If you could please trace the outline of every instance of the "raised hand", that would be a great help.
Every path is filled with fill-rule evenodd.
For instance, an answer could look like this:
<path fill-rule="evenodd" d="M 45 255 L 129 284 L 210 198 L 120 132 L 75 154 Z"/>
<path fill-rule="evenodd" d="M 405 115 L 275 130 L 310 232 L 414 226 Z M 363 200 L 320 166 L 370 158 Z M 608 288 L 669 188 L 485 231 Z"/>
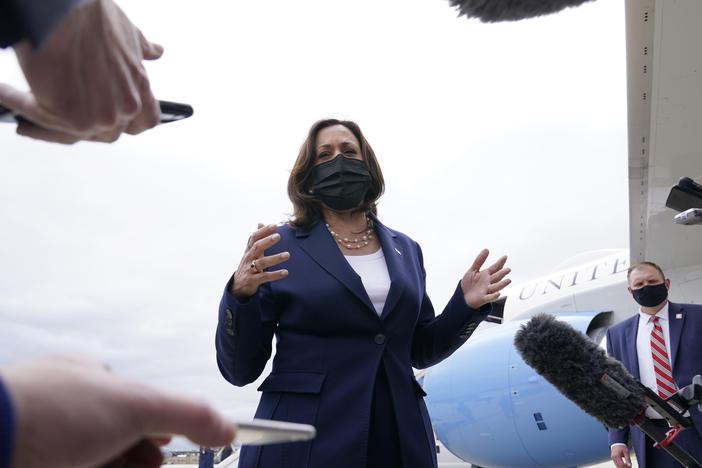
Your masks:
<path fill-rule="evenodd" d="M 503 256 L 496 262 L 486 269 L 480 270 L 489 254 L 489 250 L 485 249 L 479 253 L 470 269 L 465 273 L 461 281 L 461 287 L 466 304 L 473 309 L 477 309 L 487 303 L 492 302 L 499 298 L 501 290 L 508 285 L 512 281 L 504 277 L 512 271 L 504 266 L 508 257 Z"/>
<path fill-rule="evenodd" d="M 264 251 L 269 248 L 280 240 L 280 235 L 275 232 L 278 227 L 274 224 L 265 226 L 259 222 L 258 229 L 250 238 L 239 266 L 230 285 L 230 293 L 239 301 L 245 300 L 254 295 L 261 284 L 286 277 L 288 273 L 287 269 L 282 269 L 270 272 L 262 271 L 265 269 L 277 265 L 290 258 L 290 253 L 286 251 L 270 256 L 263 256 Z"/>

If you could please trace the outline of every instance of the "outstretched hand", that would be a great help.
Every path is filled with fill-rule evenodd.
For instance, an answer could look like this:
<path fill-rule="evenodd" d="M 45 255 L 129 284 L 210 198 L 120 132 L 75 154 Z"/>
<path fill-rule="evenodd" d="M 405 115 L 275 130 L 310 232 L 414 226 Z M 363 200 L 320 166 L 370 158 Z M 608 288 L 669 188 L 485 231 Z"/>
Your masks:
<path fill-rule="evenodd" d="M 473 264 L 464 275 L 461 281 L 461 287 L 466 304 L 473 309 L 477 309 L 487 303 L 492 302 L 498 299 L 500 295 L 500 291 L 512 281 L 504 277 L 512 271 L 504 266 L 508 257 L 503 256 L 496 262 L 486 269 L 480 270 L 489 254 L 488 250 L 484 249 L 477 256 Z"/>
<path fill-rule="evenodd" d="M 52 467 L 61 468 L 94 466 L 113 467 L 139 466 L 144 468 L 159 467 L 163 459 L 158 446 L 168 443 L 171 435 L 183 435 L 199 445 L 220 446 L 231 443 L 235 435 L 236 425 L 201 401 L 161 390 L 115 375 L 102 363 L 78 356 L 54 356 L 3 367 L 0 374 L 13 402 L 17 423 L 12 466 L 26 468 Z"/>

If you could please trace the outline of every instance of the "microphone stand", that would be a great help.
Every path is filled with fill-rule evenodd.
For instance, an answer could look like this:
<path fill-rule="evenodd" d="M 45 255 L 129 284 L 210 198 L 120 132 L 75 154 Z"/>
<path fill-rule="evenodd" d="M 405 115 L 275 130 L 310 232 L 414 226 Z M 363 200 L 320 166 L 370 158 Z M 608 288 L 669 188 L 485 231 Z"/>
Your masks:
<path fill-rule="evenodd" d="M 630 425 L 636 425 L 649 437 L 655 441 L 654 447 L 665 450 L 683 466 L 687 468 L 702 468 L 702 464 L 696 460 L 686 451 L 675 443 L 675 439 L 681 431 L 691 427 L 691 418 L 683 416 L 691 406 L 697 405 L 702 411 L 702 376 L 696 375 L 693 379 L 692 383 L 665 400 L 652 390 L 637 381 L 645 395 L 646 402 L 664 418 L 670 427 L 665 433 L 661 428 L 644 415 L 646 408 L 642 409 Z M 624 399 L 632 393 L 609 375 L 604 374 L 601 380 L 604 385 L 608 387 Z"/>

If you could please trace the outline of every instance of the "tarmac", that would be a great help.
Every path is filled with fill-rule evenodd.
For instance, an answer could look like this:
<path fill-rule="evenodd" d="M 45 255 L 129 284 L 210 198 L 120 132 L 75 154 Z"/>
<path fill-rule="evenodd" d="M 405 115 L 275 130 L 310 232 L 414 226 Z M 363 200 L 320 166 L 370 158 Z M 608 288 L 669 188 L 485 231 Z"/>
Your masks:
<path fill-rule="evenodd" d="M 472 465 L 456 457 L 439 442 L 439 450 L 437 456 L 439 468 L 470 468 Z M 236 468 L 238 464 L 238 454 L 236 454 L 219 464 L 215 464 L 214 468 Z M 608 462 L 592 465 L 583 466 L 578 468 L 615 468 L 614 462 L 609 461 Z M 169 464 L 162 467 L 179 468 L 197 468 L 197 465 L 185 464 Z M 632 468 L 639 468 L 635 458 L 632 455 Z"/>

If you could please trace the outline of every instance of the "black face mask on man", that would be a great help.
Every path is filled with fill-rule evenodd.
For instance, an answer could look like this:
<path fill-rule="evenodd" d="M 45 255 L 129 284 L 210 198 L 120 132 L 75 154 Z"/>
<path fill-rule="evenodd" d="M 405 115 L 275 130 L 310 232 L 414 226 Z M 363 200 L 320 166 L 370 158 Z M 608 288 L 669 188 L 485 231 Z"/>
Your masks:
<path fill-rule="evenodd" d="M 664 282 L 657 285 L 648 285 L 632 291 L 633 299 L 642 306 L 647 307 L 654 307 L 664 302 L 668 295 L 668 291 Z"/>
<path fill-rule="evenodd" d="M 312 168 L 313 186 L 313 192 L 316 197 L 331 209 L 339 211 L 347 210 L 359 206 L 364 199 L 371 183 L 371 176 L 362 160 L 348 158 L 340 154 L 332 159 Z"/>

